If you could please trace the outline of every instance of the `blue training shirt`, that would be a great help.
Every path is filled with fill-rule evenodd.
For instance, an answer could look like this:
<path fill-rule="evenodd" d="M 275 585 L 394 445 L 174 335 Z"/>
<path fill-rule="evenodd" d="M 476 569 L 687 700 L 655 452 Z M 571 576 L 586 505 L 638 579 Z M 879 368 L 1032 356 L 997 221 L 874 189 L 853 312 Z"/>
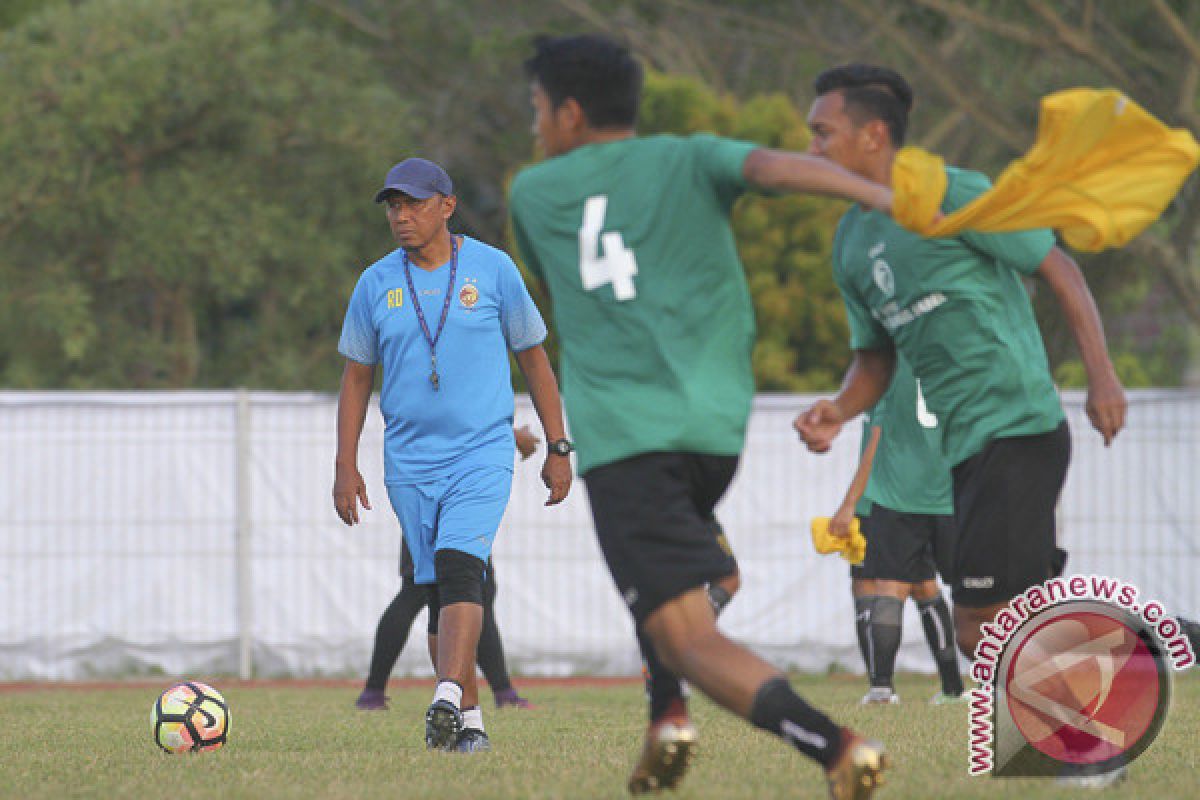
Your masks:
<path fill-rule="evenodd" d="M 512 468 L 514 453 L 512 426 L 514 400 L 507 350 L 518 352 L 540 344 L 546 338 L 546 326 L 511 258 L 505 252 L 463 235 L 453 293 L 445 325 L 436 348 L 440 390 L 434 391 L 431 381 L 430 347 L 421 329 L 406 282 L 403 249 L 397 249 L 363 271 L 348 305 L 338 349 L 347 358 L 366 365 L 383 364 L 381 410 L 385 423 L 385 481 L 389 486 L 435 480 L 463 468 L 490 465 Z M 436 337 L 450 275 L 449 261 L 431 272 L 410 264 L 409 271 L 431 335 Z"/>

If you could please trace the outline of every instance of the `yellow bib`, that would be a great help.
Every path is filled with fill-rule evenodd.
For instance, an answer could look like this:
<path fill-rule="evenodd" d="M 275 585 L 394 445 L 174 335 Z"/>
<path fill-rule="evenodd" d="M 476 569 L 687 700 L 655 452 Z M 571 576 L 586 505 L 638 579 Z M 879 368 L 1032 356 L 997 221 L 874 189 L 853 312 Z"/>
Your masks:
<path fill-rule="evenodd" d="M 983 232 L 1001 232 L 1046 227 L 1057 229 L 1072 248 L 1091 252 L 1126 244 L 1158 218 L 1200 160 L 1200 146 L 1188 130 L 1168 128 L 1117 90 L 1070 89 L 1052 94 L 1042 99 L 1037 139 L 1027 154 L 1006 167 L 992 189 L 958 210 L 935 222 L 947 186 L 942 158 L 910 146 L 899 150 L 893 165 L 893 217 L 906 228 L 927 237 L 951 236 L 967 228 Z"/>

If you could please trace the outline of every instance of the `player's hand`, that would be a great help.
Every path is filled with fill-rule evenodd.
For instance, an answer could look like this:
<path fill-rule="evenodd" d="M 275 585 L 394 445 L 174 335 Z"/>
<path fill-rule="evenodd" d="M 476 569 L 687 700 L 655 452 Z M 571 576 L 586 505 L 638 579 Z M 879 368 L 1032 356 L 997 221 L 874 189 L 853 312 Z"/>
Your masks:
<path fill-rule="evenodd" d="M 359 522 L 358 502 L 361 501 L 363 508 L 367 510 L 371 509 L 364 480 L 355 466 L 338 464 L 335 468 L 335 480 L 333 490 L 333 499 L 336 513 L 346 525 L 353 525 Z"/>
<path fill-rule="evenodd" d="M 541 440 L 530 430 L 528 425 L 524 425 L 519 428 L 514 428 L 514 433 L 516 448 L 521 456 L 522 460 L 526 460 L 532 456 Z"/>
<path fill-rule="evenodd" d="M 1087 415 L 1093 426 L 1103 437 L 1105 446 L 1108 446 L 1125 424 L 1127 401 L 1123 388 L 1114 374 L 1110 373 L 1098 380 L 1090 380 L 1085 407 Z"/>
<path fill-rule="evenodd" d="M 828 451 L 845 421 L 840 410 L 831 400 L 823 398 L 818 401 L 794 420 L 793 426 L 810 451 L 816 453 L 824 453 Z"/>
<path fill-rule="evenodd" d="M 564 456 L 548 453 L 541 474 L 544 485 L 551 491 L 545 506 L 556 505 L 566 498 L 572 482 L 572 468 L 569 456 Z"/>
<path fill-rule="evenodd" d="M 829 532 L 831 536 L 841 539 L 847 539 L 850 535 L 850 527 L 854 519 L 855 515 L 853 506 L 847 506 L 843 505 L 838 510 L 834 516 L 830 518 L 829 528 Z"/>

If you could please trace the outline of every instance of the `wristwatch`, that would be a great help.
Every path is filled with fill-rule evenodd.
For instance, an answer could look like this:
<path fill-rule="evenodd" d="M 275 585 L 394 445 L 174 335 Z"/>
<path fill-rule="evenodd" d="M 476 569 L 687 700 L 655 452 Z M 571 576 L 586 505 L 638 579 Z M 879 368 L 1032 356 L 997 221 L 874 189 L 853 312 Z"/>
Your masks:
<path fill-rule="evenodd" d="M 568 456 L 575 449 L 571 441 L 565 438 L 562 438 L 549 443 L 548 448 L 549 453 L 561 456 Z"/>

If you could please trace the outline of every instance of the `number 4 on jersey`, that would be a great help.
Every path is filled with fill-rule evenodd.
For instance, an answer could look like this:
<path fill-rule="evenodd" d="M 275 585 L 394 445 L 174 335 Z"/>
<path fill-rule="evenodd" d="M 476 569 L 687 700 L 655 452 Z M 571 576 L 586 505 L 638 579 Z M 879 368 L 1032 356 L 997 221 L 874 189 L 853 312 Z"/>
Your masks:
<path fill-rule="evenodd" d="M 632 300 L 636 295 L 633 279 L 638 273 L 637 261 L 633 251 L 626 247 L 621 232 L 607 232 L 602 234 L 608 199 L 606 195 L 596 195 L 588 198 L 584 206 L 582 223 L 579 234 L 581 279 L 583 288 L 589 291 L 611 283 L 616 301 Z"/>

